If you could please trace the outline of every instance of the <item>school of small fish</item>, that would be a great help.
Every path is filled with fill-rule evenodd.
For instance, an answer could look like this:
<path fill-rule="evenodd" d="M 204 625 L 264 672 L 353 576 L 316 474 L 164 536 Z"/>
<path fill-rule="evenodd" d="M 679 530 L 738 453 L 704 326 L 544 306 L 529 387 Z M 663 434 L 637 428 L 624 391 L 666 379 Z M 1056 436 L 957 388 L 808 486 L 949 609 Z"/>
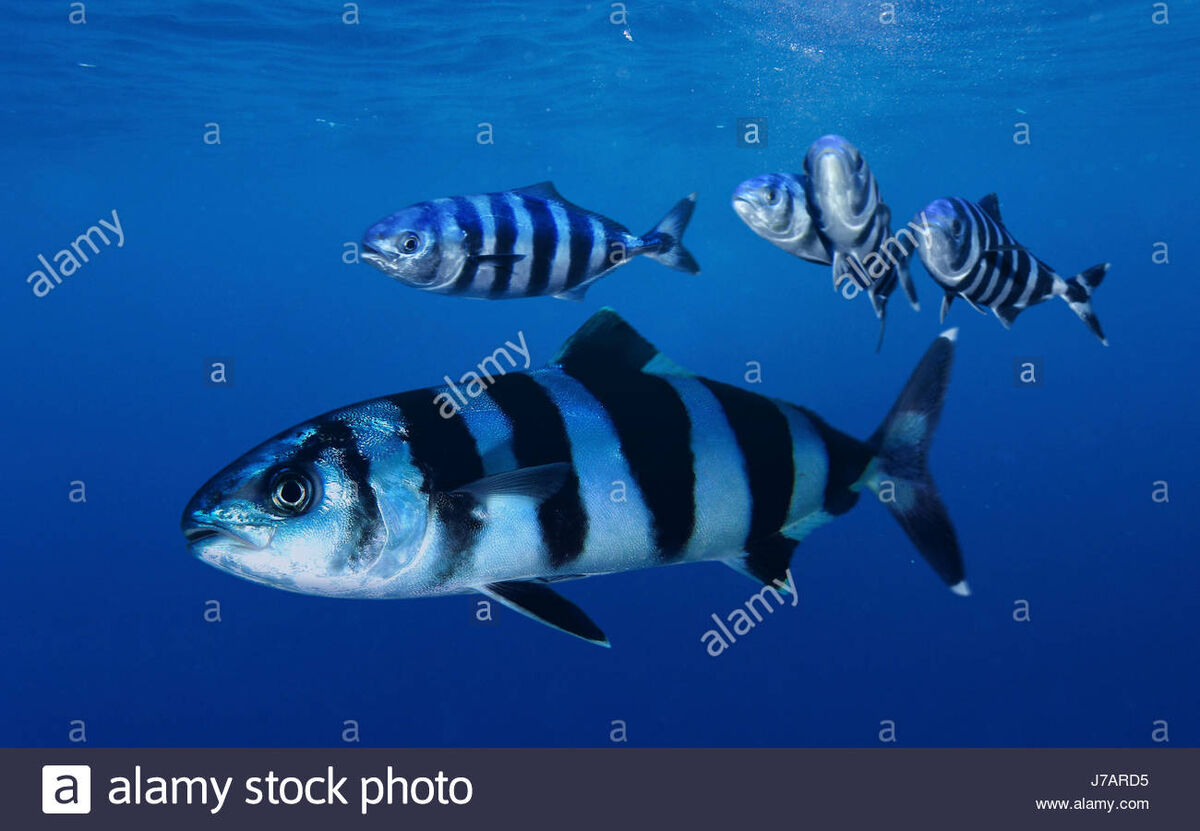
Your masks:
<path fill-rule="evenodd" d="M 957 328 L 936 336 L 875 433 L 862 440 L 834 428 L 811 410 L 694 374 L 668 358 L 610 308 L 594 313 L 544 368 L 518 371 L 506 372 L 497 355 L 480 362 L 464 394 L 453 382 L 361 402 L 303 422 L 265 441 L 218 472 L 189 500 L 181 526 L 191 552 L 208 564 L 251 581 L 304 594 L 357 598 L 412 598 L 476 592 L 541 623 L 605 647 L 607 635 L 583 610 L 551 587 L 558 581 L 680 563 L 718 561 L 774 591 L 795 592 L 789 568 L 794 550 L 811 532 L 852 510 L 864 490 L 875 493 L 943 583 L 958 595 L 969 595 L 958 539 L 926 463 L 948 384 Z M 1021 310 L 1060 296 L 1102 342 L 1108 344 L 1090 302 L 1109 266 L 1104 264 L 1065 279 L 1018 243 L 1001 220 L 997 197 L 936 199 L 896 233 L 877 181 L 861 152 L 840 136 L 826 135 L 809 147 L 800 173 L 770 173 L 745 180 L 733 191 L 733 209 L 756 234 L 802 260 L 831 269 L 835 290 L 851 281 L 867 293 L 883 333 L 888 299 L 898 285 L 919 311 L 909 265 L 915 253 L 943 292 L 942 321 L 956 296 L 1010 327 Z M 426 291 L 487 300 L 551 296 L 580 302 L 593 283 L 640 255 L 690 275 L 701 269 L 682 241 L 697 200 L 694 193 L 679 201 L 653 228 L 641 235 L 564 199 L 549 181 L 509 191 L 446 197 L 415 203 L 371 225 L 362 239 L 362 259 L 398 282 Z"/>

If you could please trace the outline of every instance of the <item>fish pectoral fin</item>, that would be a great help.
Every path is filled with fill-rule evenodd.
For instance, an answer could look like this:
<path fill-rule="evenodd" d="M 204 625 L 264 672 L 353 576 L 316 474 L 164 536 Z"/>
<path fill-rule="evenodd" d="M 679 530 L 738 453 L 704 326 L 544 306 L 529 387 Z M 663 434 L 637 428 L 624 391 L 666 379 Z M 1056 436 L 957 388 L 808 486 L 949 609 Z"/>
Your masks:
<path fill-rule="evenodd" d="M 763 540 L 748 545 L 745 552 L 736 556 L 722 560 L 725 565 L 759 583 L 776 588 L 786 593 L 791 591 L 789 571 L 791 559 L 799 542 L 780 534 L 775 534 Z"/>
<path fill-rule="evenodd" d="M 551 497 L 561 489 L 572 471 L 571 465 L 566 462 L 556 462 L 536 466 L 521 468 L 489 475 L 456 489 L 455 492 L 469 494 L 480 500 L 489 496 L 502 495 L 511 495 L 531 498 L 539 501 Z"/>
<path fill-rule="evenodd" d="M 483 254 L 469 255 L 468 260 L 479 266 L 491 266 L 495 267 L 508 266 L 512 265 L 524 259 L 526 254 Z"/>
<path fill-rule="evenodd" d="M 541 582 L 535 581 L 508 581 L 488 584 L 478 589 L 484 595 L 495 600 L 503 605 L 542 623 L 600 646 L 609 647 L 610 643 L 601 629 L 576 605 Z"/>
<path fill-rule="evenodd" d="M 948 293 L 943 296 L 940 313 L 940 323 L 944 323 L 948 314 L 955 295 Z"/>

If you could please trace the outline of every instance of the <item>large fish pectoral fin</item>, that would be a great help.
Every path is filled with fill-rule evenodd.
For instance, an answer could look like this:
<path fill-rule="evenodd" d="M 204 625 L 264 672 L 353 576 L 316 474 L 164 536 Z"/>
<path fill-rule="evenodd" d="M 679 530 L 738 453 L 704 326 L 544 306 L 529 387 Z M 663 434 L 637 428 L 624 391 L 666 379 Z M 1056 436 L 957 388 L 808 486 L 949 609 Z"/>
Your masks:
<path fill-rule="evenodd" d="M 940 323 L 944 323 L 947 317 L 955 295 L 947 291 L 942 300 L 940 312 Z"/>
<path fill-rule="evenodd" d="M 456 489 L 456 492 L 469 494 L 480 500 L 497 495 L 510 495 L 526 497 L 540 501 L 551 497 L 561 489 L 572 471 L 571 465 L 566 462 L 555 462 L 542 465 L 520 468 L 489 475 Z"/>
<path fill-rule="evenodd" d="M 789 593 L 794 590 L 789 573 L 791 558 L 799 542 L 780 534 L 776 534 L 763 540 L 750 544 L 744 553 L 722 560 L 725 565 L 759 583 L 779 589 L 785 593 Z"/>
<path fill-rule="evenodd" d="M 483 594 L 512 609 L 537 621 L 600 646 L 609 647 L 610 643 L 604 633 L 579 607 L 556 592 L 543 583 L 536 581 L 508 581 L 489 584 L 477 589 Z"/>

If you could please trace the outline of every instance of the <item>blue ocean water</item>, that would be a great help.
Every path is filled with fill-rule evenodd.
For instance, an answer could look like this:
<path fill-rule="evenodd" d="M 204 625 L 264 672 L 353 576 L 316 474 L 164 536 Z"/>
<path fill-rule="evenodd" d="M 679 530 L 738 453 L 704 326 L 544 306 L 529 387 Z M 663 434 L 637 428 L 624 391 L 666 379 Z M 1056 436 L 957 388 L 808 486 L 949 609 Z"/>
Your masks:
<path fill-rule="evenodd" d="M 1200 561 L 1197 557 L 1195 205 L 1200 118 L 1200 4 L 1112 2 L 895 4 L 846 2 L 688 2 L 606 3 L 361 4 L 303 3 L 196 2 L 87 2 L 83 24 L 69 21 L 70 4 L 5 4 L 0 182 L 8 198 L 0 249 L 5 367 L 3 600 L 0 604 L 0 745 L 68 745 L 72 721 L 83 720 L 89 746 L 337 746 L 350 720 L 364 744 L 386 746 L 608 746 L 616 729 L 633 746 L 875 746 L 886 720 L 907 746 L 1148 746 L 1159 721 L 1175 745 L 1195 745 L 1200 724 Z M 1009 230 L 1066 276 L 1103 261 L 1113 266 L 1094 303 L 1112 344 L 1107 349 L 1057 300 L 1025 312 L 1011 331 L 959 304 L 947 324 L 961 326 L 957 362 L 931 465 L 962 541 L 973 597 L 946 592 L 885 511 L 871 500 L 804 541 L 793 564 L 801 602 L 775 614 L 714 659 L 700 642 L 712 619 L 746 602 L 753 585 L 717 564 L 650 570 L 569 583 L 562 589 L 607 631 L 614 648 L 602 651 L 502 610 L 493 626 L 474 625 L 475 598 L 355 602 L 293 595 L 237 580 L 190 557 L 178 528 L 182 506 L 210 474 L 278 430 L 343 404 L 440 382 L 523 331 L 539 364 L 596 309 L 611 305 L 681 365 L 742 386 L 751 361 L 762 367 L 756 390 L 810 407 L 840 429 L 864 437 L 875 428 L 938 327 L 938 290 L 918 265 L 919 315 L 896 296 L 882 353 L 873 354 L 877 324 L 864 298 L 846 302 L 832 291 L 829 269 L 801 262 L 755 237 L 729 208 L 732 187 L 756 173 L 798 169 L 809 142 L 830 131 L 849 137 L 867 156 L 899 224 L 933 198 L 998 192 Z M 581 304 L 548 299 L 490 303 L 418 293 L 343 257 L 369 224 L 404 205 L 437 196 L 514 188 L 550 178 L 568 198 L 641 232 L 691 190 L 700 197 L 686 240 L 704 269 L 694 278 L 639 260 L 600 281 Z M 39 263 L 116 209 L 125 235 L 40 299 L 25 281 Z M 1039 360 L 1044 383 L 1024 388 L 1013 381 L 1015 360 Z M 739 147 L 737 123 L 765 118 L 765 143 Z M 209 360 L 230 362 L 230 384 L 206 384 Z"/>

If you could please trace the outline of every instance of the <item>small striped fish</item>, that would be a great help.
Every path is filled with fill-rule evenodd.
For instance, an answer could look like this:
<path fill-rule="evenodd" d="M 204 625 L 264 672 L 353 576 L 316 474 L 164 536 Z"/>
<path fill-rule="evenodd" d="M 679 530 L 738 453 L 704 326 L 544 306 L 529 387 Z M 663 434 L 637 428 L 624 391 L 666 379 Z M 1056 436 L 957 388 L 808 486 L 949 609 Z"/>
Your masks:
<path fill-rule="evenodd" d="M 603 632 L 584 612 L 549 586 L 558 580 L 681 563 L 717 560 L 773 589 L 794 590 L 789 571 L 793 550 L 811 531 L 852 509 L 863 488 L 876 492 L 944 582 L 960 595 L 968 594 L 956 535 L 925 465 L 948 380 L 955 332 L 936 338 L 878 431 L 865 442 L 839 432 L 809 410 L 690 374 L 667 359 L 612 310 L 596 313 L 542 370 L 498 376 L 483 394 L 447 419 L 434 402 L 445 388 L 423 389 L 353 405 L 297 426 L 260 445 L 213 477 L 186 506 L 181 525 L 192 552 L 207 563 L 243 578 L 296 592 L 339 597 L 398 598 L 478 592 L 544 623 L 600 645 L 609 644 Z"/>
<path fill-rule="evenodd" d="M 817 227 L 828 241 L 832 259 L 834 287 L 855 275 L 868 274 L 871 283 L 867 292 L 880 324 L 878 351 L 886 325 L 886 304 L 897 284 L 901 285 L 913 308 L 920 309 L 908 264 L 912 252 L 904 250 L 892 237 L 890 208 L 880 200 L 878 184 L 865 159 L 855 146 L 841 136 L 827 135 L 817 139 L 810 147 L 803 162 L 809 188 L 809 204 Z"/>
<path fill-rule="evenodd" d="M 698 264 L 682 244 L 682 236 L 694 210 L 695 193 L 682 200 L 650 232 L 638 237 L 616 222 L 565 201 L 550 181 L 511 191 L 444 198 L 412 205 L 376 223 L 364 234 L 362 259 L 400 282 L 426 291 L 490 299 L 506 299 L 546 295 L 580 301 L 592 283 L 637 255 L 644 255 L 676 270 L 694 274 L 699 272 Z"/>
<path fill-rule="evenodd" d="M 831 265 L 832 259 L 828 241 L 817 227 L 808 205 L 808 176 L 786 173 L 773 173 L 755 177 L 740 183 L 734 192 L 732 204 L 735 211 L 745 224 L 761 237 L 787 252 L 807 261 L 823 265 Z"/>
<path fill-rule="evenodd" d="M 1108 342 L 1091 307 L 1091 295 L 1104 279 L 1110 263 L 1094 266 L 1069 279 L 1065 279 L 1019 244 L 1005 227 L 1000 214 L 998 199 L 993 192 L 976 203 L 957 198 L 938 199 L 927 206 L 920 217 L 922 225 L 918 246 L 919 256 L 931 276 L 945 291 L 940 315 L 944 322 L 954 297 L 962 297 L 979 312 L 989 308 L 1008 329 L 1023 310 L 1053 297 L 1061 297 L 1103 344 Z"/>
<path fill-rule="evenodd" d="M 814 142 L 807 151 L 802 174 L 780 173 L 768 174 L 744 181 L 734 190 L 733 207 L 740 217 L 755 233 L 799 258 L 823 265 L 832 265 L 835 289 L 850 278 L 866 290 L 880 324 L 879 349 L 885 331 L 887 302 L 899 283 L 915 309 L 920 309 L 908 264 L 912 251 L 891 233 L 891 210 L 881 201 L 877 182 L 859 150 L 839 135 L 827 135 Z"/>

